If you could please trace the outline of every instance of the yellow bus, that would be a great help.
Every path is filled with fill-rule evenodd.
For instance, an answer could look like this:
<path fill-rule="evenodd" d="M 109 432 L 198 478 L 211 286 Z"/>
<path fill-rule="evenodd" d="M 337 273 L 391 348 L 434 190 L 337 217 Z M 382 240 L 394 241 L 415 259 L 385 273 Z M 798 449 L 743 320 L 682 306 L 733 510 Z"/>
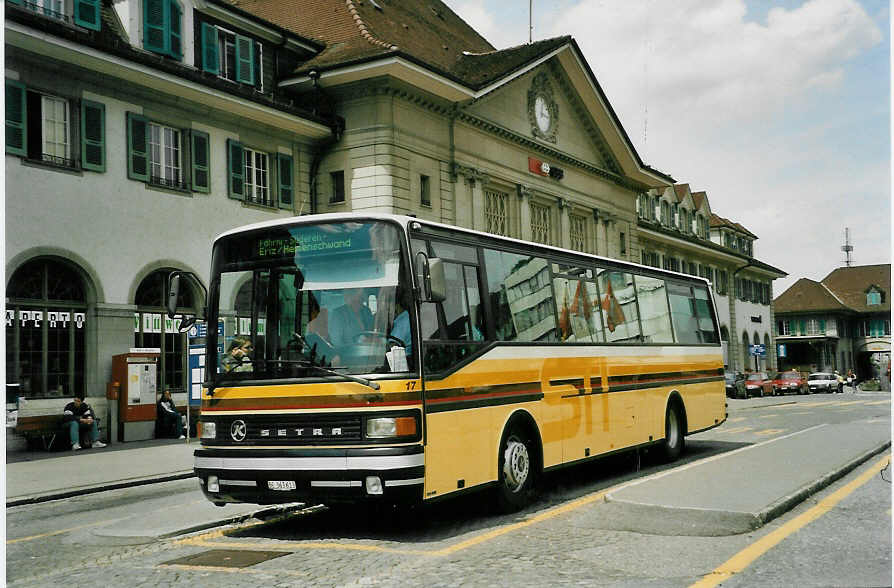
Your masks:
<path fill-rule="evenodd" d="M 701 278 L 403 216 L 357 213 L 313 215 L 252 225 L 227 232 L 215 240 L 205 314 L 208 332 L 200 423 L 201 448 L 195 451 L 195 470 L 205 496 L 215 504 L 364 501 L 419 503 L 490 487 L 503 510 L 519 509 L 534 497 L 544 472 L 617 452 L 653 446 L 672 461 L 684 449 L 684 436 L 720 425 L 726 418 L 722 354 L 710 283 Z M 175 314 L 180 272 L 171 276 L 168 311 Z"/>

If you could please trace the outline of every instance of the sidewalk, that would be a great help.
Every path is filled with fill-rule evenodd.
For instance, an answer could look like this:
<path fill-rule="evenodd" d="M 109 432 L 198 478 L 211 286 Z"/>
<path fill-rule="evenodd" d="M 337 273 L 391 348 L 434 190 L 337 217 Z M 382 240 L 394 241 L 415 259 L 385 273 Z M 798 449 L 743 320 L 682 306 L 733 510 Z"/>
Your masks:
<path fill-rule="evenodd" d="M 103 448 L 85 449 L 78 451 L 48 452 L 8 452 L 6 470 L 6 495 L 7 507 L 80 495 L 100 491 L 184 478 L 193 476 L 193 450 L 199 446 L 198 440 L 157 439 L 148 441 L 111 444 Z"/>

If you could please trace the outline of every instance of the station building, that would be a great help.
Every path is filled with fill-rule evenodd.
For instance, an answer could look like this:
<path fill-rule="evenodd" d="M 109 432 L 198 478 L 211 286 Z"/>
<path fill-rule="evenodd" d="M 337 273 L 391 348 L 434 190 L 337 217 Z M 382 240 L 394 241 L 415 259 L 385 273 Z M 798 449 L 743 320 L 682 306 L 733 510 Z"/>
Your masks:
<path fill-rule="evenodd" d="M 886 380 L 890 371 L 891 332 L 890 327 L 891 304 L 890 300 L 891 264 L 837 267 L 819 282 L 802 277 L 775 300 L 777 340 L 781 352 L 779 362 L 781 370 L 791 368 L 807 372 L 838 370 L 842 374 L 852 369 L 860 381 L 871 379 Z"/>
<path fill-rule="evenodd" d="M 160 350 L 157 389 L 171 388 L 179 405 L 184 403 L 188 378 L 187 339 L 163 312 L 165 276 L 172 270 L 189 270 L 207 281 L 213 237 L 236 226 L 288 216 L 346 211 L 399 213 L 636 262 L 656 263 L 683 272 L 724 271 L 731 287 L 740 279 L 767 284 L 783 273 L 754 259 L 751 253 L 715 243 L 715 221 L 704 193 L 693 195 L 668 174 L 642 161 L 574 39 L 563 36 L 498 51 L 439 0 L 424 4 L 338 0 L 61 0 L 54 3 L 7 0 L 5 25 L 6 73 L 6 359 L 7 403 L 18 397 L 49 413 L 61 411 L 64 400 L 81 391 L 102 415 L 114 356 L 135 348 Z M 764 339 L 764 333 L 741 328 L 749 312 L 728 296 L 718 299 L 730 339 L 730 364 L 738 365 L 737 338 Z M 644 198 L 664 200 L 681 216 L 666 225 L 645 217 Z M 183 292 L 185 313 L 201 313 L 201 288 Z"/>

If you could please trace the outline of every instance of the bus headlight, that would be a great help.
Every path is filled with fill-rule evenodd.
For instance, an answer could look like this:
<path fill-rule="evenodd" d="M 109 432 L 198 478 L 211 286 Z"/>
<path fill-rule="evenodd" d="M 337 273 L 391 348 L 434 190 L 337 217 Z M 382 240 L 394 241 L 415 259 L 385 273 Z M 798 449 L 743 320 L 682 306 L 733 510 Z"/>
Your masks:
<path fill-rule="evenodd" d="M 366 438 L 372 438 L 405 437 L 417 435 L 416 417 L 408 416 L 410 417 L 380 417 L 367 419 L 366 424 Z"/>
<path fill-rule="evenodd" d="M 201 439 L 216 439 L 216 423 L 212 421 L 201 421 Z"/>

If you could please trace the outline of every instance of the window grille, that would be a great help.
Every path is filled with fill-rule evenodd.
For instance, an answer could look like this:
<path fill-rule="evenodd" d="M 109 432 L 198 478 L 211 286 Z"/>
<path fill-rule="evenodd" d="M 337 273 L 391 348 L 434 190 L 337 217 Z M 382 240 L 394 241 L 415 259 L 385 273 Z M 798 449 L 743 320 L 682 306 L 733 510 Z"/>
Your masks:
<path fill-rule="evenodd" d="M 508 194 L 502 192 L 490 190 L 484 190 L 485 202 L 485 228 L 486 232 L 505 236 L 509 236 L 508 207 Z"/>
<path fill-rule="evenodd" d="M 586 218 L 576 215 L 570 215 L 570 243 L 572 249 L 585 252 L 587 251 L 586 244 Z"/>
<path fill-rule="evenodd" d="M 549 207 L 531 203 L 531 228 L 533 241 L 545 244 L 552 244 L 550 220 L 550 211 Z"/>

